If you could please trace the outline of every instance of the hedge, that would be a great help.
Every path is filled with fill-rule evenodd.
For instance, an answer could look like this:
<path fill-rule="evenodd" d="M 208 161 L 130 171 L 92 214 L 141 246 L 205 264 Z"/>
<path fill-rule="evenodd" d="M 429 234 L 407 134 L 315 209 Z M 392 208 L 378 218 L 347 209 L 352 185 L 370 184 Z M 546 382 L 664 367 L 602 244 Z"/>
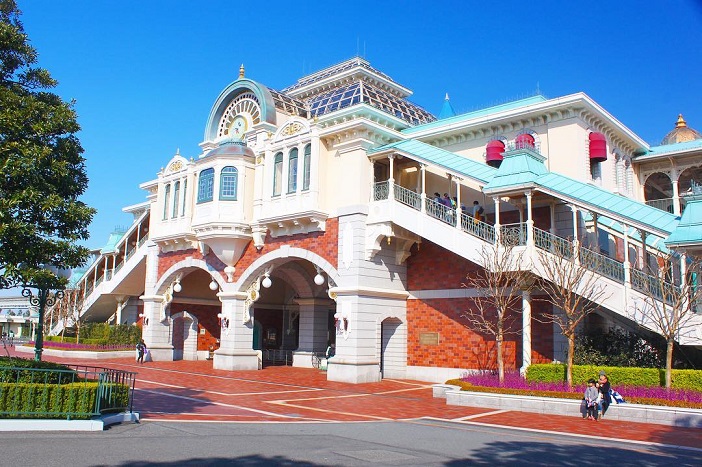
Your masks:
<path fill-rule="evenodd" d="M 41 377 L 42 383 L 61 384 L 70 383 L 79 380 L 75 371 L 60 364 L 44 361 L 36 361 L 31 359 L 0 357 L 0 382 L 13 383 L 29 383 L 34 382 Z M 41 372 L 17 370 L 11 368 L 20 368 L 49 370 Z"/>
<path fill-rule="evenodd" d="M 583 383 L 592 378 L 596 379 L 600 371 L 604 371 L 612 384 L 619 386 L 629 386 L 652 387 L 665 385 L 665 370 L 653 368 L 619 367 L 604 367 L 592 365 L 573 365 L 573 383 Z M 566 380 L 566 364 L 534 364 L 528 368 L 526 377 L 528 381 L 539 382 L 561 382 Z M 672 388 L 698 391 L 702 391 L 702 370 L 682 370 L 672 369 Z"/>
<path fill-rule="evenodd" d="M 98 396 L 98 382 L 83 382 L 61 385 L 19 383 L 15 384 L 7 383 L 0 383 L 0 418 L 64 418 L 89 419 L 95 415 L 99 415 L 95 411 L 96 400 Z M 114 385 L 112 394 L 113 400 L 109 405 L 117 410 L 128 406 L 129 400 L 129 388 L 124 385 Z M 100 405 L 105 405 L 106 400 Z"/>

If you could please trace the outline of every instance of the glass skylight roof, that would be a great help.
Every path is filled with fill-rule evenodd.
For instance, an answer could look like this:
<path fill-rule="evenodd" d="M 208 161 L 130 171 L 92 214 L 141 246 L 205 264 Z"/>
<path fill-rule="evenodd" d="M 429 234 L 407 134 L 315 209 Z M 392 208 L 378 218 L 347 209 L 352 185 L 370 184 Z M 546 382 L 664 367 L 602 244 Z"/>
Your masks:
<path fill-rule="evenodd" d="M 381 90 L 365 82 L 358 81 L 316 96 L 309 101 L 310 107 L 310 117 L 319 116 L 361 103 L 365 103 L 381 110 L 405 121 L 412 125 L 419 125 L 437 120 L 434 116 L 420 107 L 408 101 Z"/>
<path fill-rule="evenodd" d="M 291 115 L 307 117 L 307 111 L 304 102 L 269 88 L 269 89 L 274 101 L 275 107 Z"/>
<path fill-rule="evenodd" d="M 299 79 L 297 83 L 284 89 L 283 92 L 290 92 L 305 86 L 322 80 L 330 76 L 344 72 L 355 67 L 361 67 L 372 72 L 377 75 L 389 81 L 394 83 L 395 81 L 387 75 L 374 68 L 365 60 L 359 57 L 356 57 L 336 65 L 335 65 Z"/>

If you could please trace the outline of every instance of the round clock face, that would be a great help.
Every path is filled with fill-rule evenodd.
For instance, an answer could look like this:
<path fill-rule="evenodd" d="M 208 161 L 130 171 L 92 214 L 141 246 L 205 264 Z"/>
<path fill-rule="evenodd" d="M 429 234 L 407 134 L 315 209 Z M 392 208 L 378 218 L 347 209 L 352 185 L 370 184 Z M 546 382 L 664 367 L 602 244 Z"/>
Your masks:
<path fill-rule="evenodd" d="M 243 140 L 245 134 L 248 126 L 247 121 L 243 116 L 237 115 L 233 120 L 231 124 L 229 133 L 233 139 L 238 140 Z"/>

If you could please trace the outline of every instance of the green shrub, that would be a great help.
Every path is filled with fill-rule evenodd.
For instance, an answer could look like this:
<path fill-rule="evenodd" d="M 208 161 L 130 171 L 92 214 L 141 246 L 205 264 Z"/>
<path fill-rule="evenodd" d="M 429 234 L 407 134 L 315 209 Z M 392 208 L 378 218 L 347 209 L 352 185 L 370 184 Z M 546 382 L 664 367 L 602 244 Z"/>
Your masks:
<path fill-rule="evenodd" d="M 65 384 L 80 380 L 75 371 L 63 365 L 51 362 L 43 361 L 36 361 L 31 359 L 0 357 L 0 382 L 16 383 L 30 383 L 40 381 L 44 383 L 57 384 Z M 30 369 L 50 370 L 40 372 L 34 371 L 30 371 Z"/>
<path fill-rule="evenodd" d="M 63 385 L 19 383 L 18 384 L 0 383 L 0 418 L 65 418 L 88 419 L 97 414 L 96 410 L 96 401 L 98 397 L 98 382 L 81 382 Z M 109 401 L 103 398 L 101 402 L 102 412 L 107 407 L 114 407 L 116 412 L 128 406 L 129 400 L 129 386 L 115 384 L 107 387 L 103 393 L 109 393 L 111 397 Z"/>
<path fill-rule="evenodd" d="M 664 386 L 665 378 L 665 370 L 656 368 L 612 367 L 589 365 L 573 365 L 573 382 L 578 383 L 584 382 L 591 378 L 596 378 L 600 371 L 605 371 L 611 384 L 615 386 L 636 386 L 647 387 Z M 566 364 L 534 364 L 529 367 L 527 373 L 527 380 L 535 382 L 560 382 L 565 381 L 566 369 Z M 677 370 L 673 369 L 672 374 L 672 387 L 676 389 L 682 389 L 702 391 L 702 370 Z"/>

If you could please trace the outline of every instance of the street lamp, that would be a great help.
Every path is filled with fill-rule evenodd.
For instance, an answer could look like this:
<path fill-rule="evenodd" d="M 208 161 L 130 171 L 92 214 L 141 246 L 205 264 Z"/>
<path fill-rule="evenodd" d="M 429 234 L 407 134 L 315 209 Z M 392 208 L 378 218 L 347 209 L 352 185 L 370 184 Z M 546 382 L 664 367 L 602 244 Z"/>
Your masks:
<path fill-rule="evenodd" d="M 22 296 L 28 298 L 31 305 L 38 308 L 39 316 L 36 332 L 35 343 L 35 361 L 41 361 L 41 357 L 43 350 L 43 336 L 44 316 L 46 307 L 53 307 L 57 300 L 61 300 L 64 296 L 64 292 L 56 284 L 49 281 L 39 281 L 34 284 L 23 284 Z M 50 267 L 46 268 L 60 278 L 71 274 L 69 270 L 60 270 L 56 268 Z M 32 292 L 32 288 L 37 289 L 37 296 Z"/>

